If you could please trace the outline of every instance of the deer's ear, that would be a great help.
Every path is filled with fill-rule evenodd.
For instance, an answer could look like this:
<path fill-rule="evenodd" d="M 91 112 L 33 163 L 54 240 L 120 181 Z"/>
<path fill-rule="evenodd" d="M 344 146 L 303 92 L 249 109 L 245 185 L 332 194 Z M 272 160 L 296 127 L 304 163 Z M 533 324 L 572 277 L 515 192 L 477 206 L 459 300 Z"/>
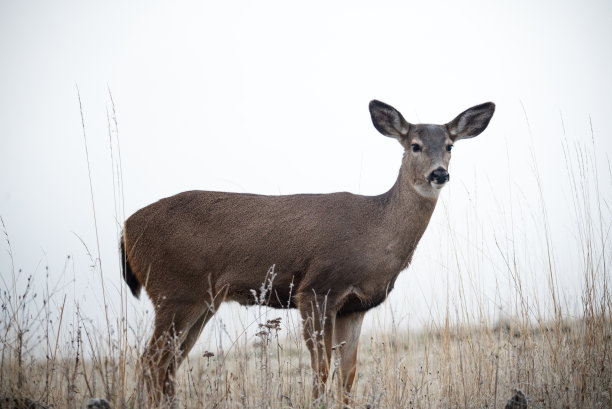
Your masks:
<path fill-rule="evenodd" d="M 451 138 L 453 141 L 475 137 L 485 130 L 495 111 L 495 103 L 489 102 L 471 108 L 458 115 L 455 119 L 446 125 Z"/>
<path fill-rule="evenodd" d="M 369 109 L 374 127 L 383 135 L 400 139 L 408 134 L 411 125 L 404 119 L 400 112 L 391 106 L 376 100 L 372 100 L 369 104 Z"/>

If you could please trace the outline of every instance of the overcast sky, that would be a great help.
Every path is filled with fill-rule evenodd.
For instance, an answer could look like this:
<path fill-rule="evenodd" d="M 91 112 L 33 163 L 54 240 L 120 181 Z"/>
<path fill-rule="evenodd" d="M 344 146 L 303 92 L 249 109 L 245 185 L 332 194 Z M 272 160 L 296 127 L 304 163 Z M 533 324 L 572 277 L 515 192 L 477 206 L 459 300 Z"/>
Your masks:
<path fill-rule="evenodd" d="M 15 266 L 41 283 L 48 265 L 50 281 L 61 284 L 92 318 L 102 313 L 98 266 L 93 270 L 87 253 L 98 254 L 77 85 L 82 102 L 103 272 L 110 298 L 117 302 L 119 285 L 117 241 L 122 218 L 160 198 L 189 189 L 217 190 L 274 194 L 345 191 L 376 195 L 389 189 L 397 176 L 402 150 L 398 143 L 375 132 L 366 107 L 374 97 L 397 107 L 409 122 L 446 123 L 468 107 L 490 100 L 498 106 L 488 130 L 477 138 L 458 143 L 453 153 L 450 181 L 411 268 L 402 274 L 387 306 L 408 324 L 417 326 L 456 306 L 458 286 L 466 285 L 469 300 L 496 314 L 511 313 L 513 279 L 504 266 L 503 254 L 514 248 L 519 254 L 524 281 L 540 284 L 546 301 L 545 237 L 552 237 L 561 288 L 570 302 L 580 303 L 581 280 L 578 230 L 563 145 L 573 154 L 577 146 L 596 151 L 601 195 L 609 199 L 612 192 L 607 158 L 612 146 L 610 115 L 612 111 L 612 6 L 607 1 L 315 1 L 303 2 L 271 1 L 103 1 L 0 1 L 0 213 L 10 238 Z M 5 283 L 12 277 L 6 242 L 1 243 L 0 272 Z M 116 195 L 120 146 L 124 200 Z M 113 130 L 111 90 L 119 133 Z M 132 301 L 137 309 L 148 308 L 147 301 Z M 542 209 L 548 214 L 548 230 L 543 227 Z M 605 224 L 610 222 L 609 209 L 604 206 Z M 225 310 L 227 318 L 242 309 Z M 110 109 L 111 138 L 106 117 Z"/>

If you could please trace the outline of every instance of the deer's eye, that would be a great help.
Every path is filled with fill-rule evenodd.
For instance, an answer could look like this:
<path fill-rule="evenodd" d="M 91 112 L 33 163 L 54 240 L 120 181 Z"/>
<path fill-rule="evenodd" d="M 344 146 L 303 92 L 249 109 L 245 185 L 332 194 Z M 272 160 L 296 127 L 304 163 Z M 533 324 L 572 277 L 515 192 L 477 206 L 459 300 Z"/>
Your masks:
<path fill-rule="evenodd" d="M 413 152 L 420 152 L 422 149 L 422 147 L 418 144 L 415 143 L 411 145 L 411 148 Z"/>
<path fill-rule="evenodd" d="M 447 152 L 449 152 L 453 149 L 454 145 L 448 145 L 446 148 Z"/>

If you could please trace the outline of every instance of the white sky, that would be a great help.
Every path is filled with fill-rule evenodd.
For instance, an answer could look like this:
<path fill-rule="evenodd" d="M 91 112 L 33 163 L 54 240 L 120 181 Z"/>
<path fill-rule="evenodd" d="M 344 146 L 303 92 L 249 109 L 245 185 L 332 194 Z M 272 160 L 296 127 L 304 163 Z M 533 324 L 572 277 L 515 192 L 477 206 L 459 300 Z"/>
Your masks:
<path fill-rule="evenodd" d="M 423 324 L 456 307 L 458 277 L 465 282 L 469 302 L 497 314 L 512 310 L 511 277 L 503 267 L 495 241 L 505 250 L 514 241 L 527 283 L 540 283 L 546 305 L 545 239 L 532 155 L 536 158 L 558 266 L 559 284 L 570 303 L 579 303 L 581 276 L 575 268 L 581 259 L 562 143 L 592 147 L 589 117 L 592 121 L 601 174 L 601 195 L 610 199 L 611 183 L 606 160 L 612 147 L 610 117 L 612 110 L 612 6 L 606 1 L 382 1 L 288 2 L 284 1 L 62 2 L 0 1 L 0 214 L 6 224 L 16 267 L 44 282 L 44 266 L 48 266 L 51 283 L 77 282 L 64 287 L 91 318 L 101 316 L 98 270 L 93 271 L 78 234 L 92 253 L 97 254 L 87 168 L 76 87 L 80 89 L 86 127 L 104 275 L 112 299 L 118 300 L 117 224 L 113 195 L 113 169 L 117 158 L 116 141 L 111 162 L 106 110 L 111 108 L 107 87 L 111 90 L 117 112 L 122 160 L 126 215 L 162 197 L 193 188 L 273 194 L 343 191 L 379 195 L 394 183 L 402 154 L 399 144 L 375 132 L 366 107 L 370 99 L 380 99 L 398 108 L 410 122 L 445 123 L 470 106 L 490 100 L 498 105 L 489 129 L 476 139 L 459 143 L 453 154 L 451 185 L 443 192 L 439 207 L 411 268 L 403 274 L 384 311 L 393 310 L 410 326 Z M 0 270 L 4 282 L 10 283 L 10 262 L 3 241 Z M 241 309 L 231 307 L 224 312 L 227 321 Z M 137 309 L 148 308 L 146 301 L 133 301 Z"/>

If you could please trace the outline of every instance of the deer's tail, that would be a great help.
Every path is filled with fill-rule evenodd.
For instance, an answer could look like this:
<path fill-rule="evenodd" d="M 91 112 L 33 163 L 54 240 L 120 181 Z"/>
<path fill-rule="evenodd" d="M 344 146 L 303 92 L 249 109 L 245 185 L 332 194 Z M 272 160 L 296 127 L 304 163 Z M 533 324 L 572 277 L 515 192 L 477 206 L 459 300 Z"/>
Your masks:
<path fill-rule="evenodd" d="M 131 291 L 133 295 L 137 298 L 139 298 L 140 293 L 142 285 L 134 274 L 131 267 L 127 254 L 125 250 L 125 241 L 123 235 L 120 240 L 121 256 L 121 266 L 123 274 L 122 274 L 124 279 Z"/>

